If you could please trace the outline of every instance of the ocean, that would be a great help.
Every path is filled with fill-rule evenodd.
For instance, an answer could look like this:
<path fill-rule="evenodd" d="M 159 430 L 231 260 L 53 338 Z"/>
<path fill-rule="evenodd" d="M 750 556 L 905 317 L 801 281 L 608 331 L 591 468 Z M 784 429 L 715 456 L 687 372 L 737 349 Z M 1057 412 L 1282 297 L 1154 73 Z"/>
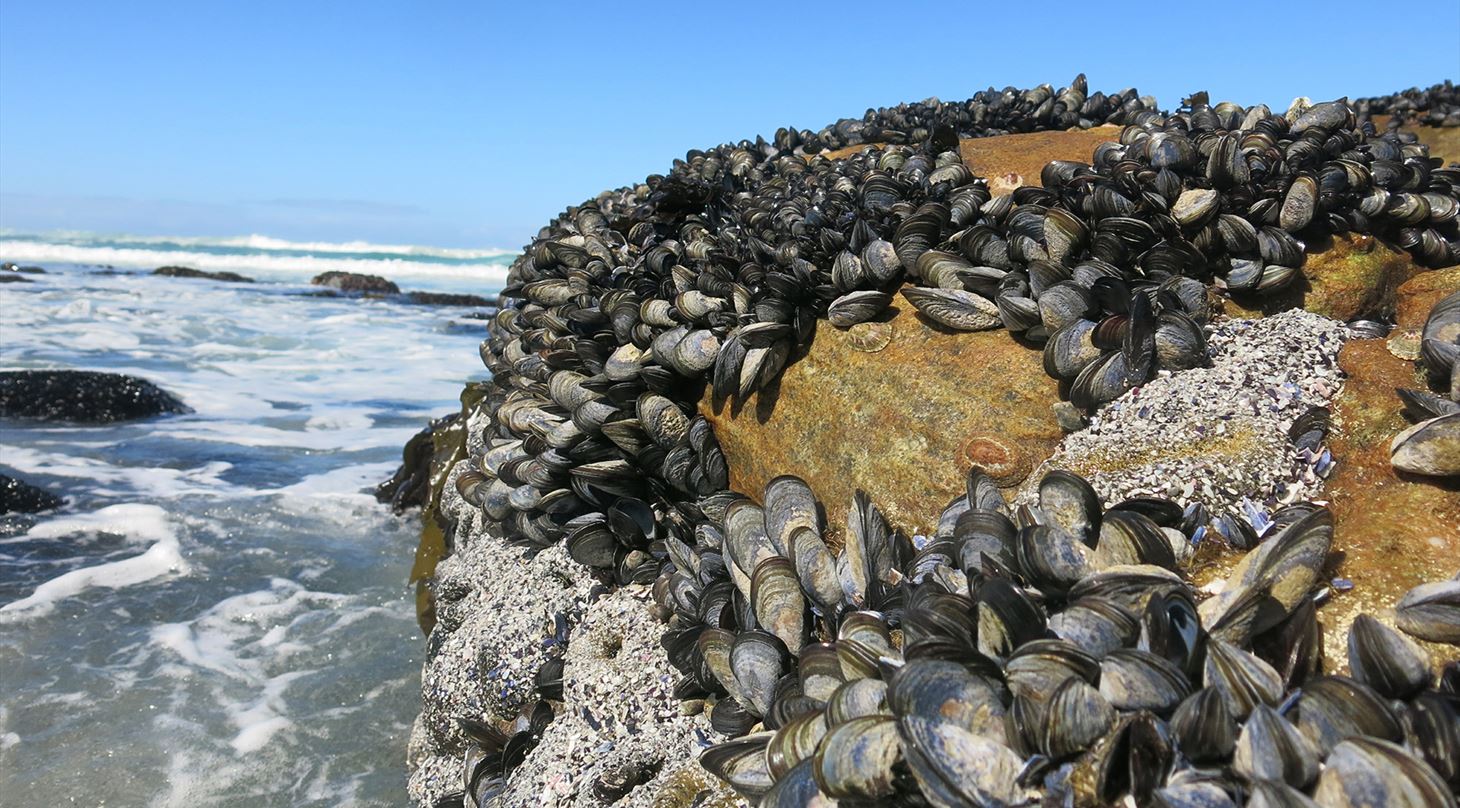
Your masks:
<path fill-rule="evenodd" d="M 309 295 L 311 276 L 330 269 L 387 276 L 403 289 L 492 295 L 500 289 L 512 252 L 355 243 L 300 243 L 255 236 L 215 239 L 2 232 L 0 260 L 45 268 L 28 283 L 0 284 L 0 369 L 100 369 L 143 376 L 182 398 L 194 413 L 103 427 L 0 421 L 0 471 L 66 497 L 60 510 L 0 519 L 0 805 L 398 805 L 405 801 L 405 747 L 418 705 L 422 645 L 407 579 L 419 527 L 416 513 L 395 517 L 369 493 L 397 467 L 403 443 L 432 417 L 454 411 L 463 382 L 486 376 L 475 355 L 485 327 L 471 309 Z M 247 284 L 151 276 L 163 264 L 239 272 L 260 282 Z"/>

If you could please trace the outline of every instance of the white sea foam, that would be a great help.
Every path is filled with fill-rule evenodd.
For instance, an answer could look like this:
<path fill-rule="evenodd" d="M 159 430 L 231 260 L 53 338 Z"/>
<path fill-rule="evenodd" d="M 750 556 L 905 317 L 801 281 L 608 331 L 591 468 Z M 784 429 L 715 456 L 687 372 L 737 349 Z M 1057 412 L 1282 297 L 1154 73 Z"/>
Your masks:
<path fill-rule="evenodd" d="M 498 248 L 448 248 L 420 245 L 380 244 L 357 240 L 344 242 L 294 241 L 257 234 L 223 237 L 155 236 L 124 234 L 101 234 L 83 231 L 52 231 L 41 233 L 27 233 L 4 227 L 0 232 L 0 238 L 27 240 L 84 246 L 105 245 L 140 245 L 235 248 L 262 251 L 287 251 L 341 253 L 387 254 L 467 260 L 497 258 L 516 255 L 518 251 Z"/>
<path fill-rule="evenodd" d="M 182 557 L 178 537 L 163 509 L 155 505 L 123 504 L 106 507 L 94 513 L 50 520 L 31 529 L 25 536 L 30 539 L 57 538 L 80 532 L 103 532 L 119 534 L 134 542 L 150 542 L 151 546 L 140 555 L 69 571 L 39 585 L 31 595 L 0 606 L 0 621 L 8 622 L 49 613 L 60 602 L 93 587 L 118 588 L 144 583 L 171 574 L 186 574 L 189 566 Z"/>
<path fill-rule="evenodd" d="M 508 266 L 502 262 L 449 263 L 412 260 L 408 257 L 350 257 L 338 255 L 289 255 L 269 252 L 217 253 L 189 250 L 164 250 L 134 247 L 95 246 L 76 244 L 62 244 L 24 239 L 0 239 L 0 255 L 8 261 L 44 264 L 61 263 L 151 269 L 167 265 L 181 265 L 208 271 L 233 271 L 275 279 L 303 281 L 316 274 L 328 271 L 340 271 L 383 275 L 394 280 L 451 278 L 472 281 L 484 286 L 500 286 L 505 280 Z"/>

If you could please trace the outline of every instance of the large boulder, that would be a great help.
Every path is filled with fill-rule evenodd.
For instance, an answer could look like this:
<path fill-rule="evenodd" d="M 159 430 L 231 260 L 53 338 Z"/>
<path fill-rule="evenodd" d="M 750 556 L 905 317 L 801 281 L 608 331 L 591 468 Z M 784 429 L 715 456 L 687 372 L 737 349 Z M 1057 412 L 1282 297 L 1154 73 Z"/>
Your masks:
<path fill-rule="evenodd" d="M 103 424 L 193 411 L 178 398 L 147 380 L 123 374 L 73 370 L 23 370 L 0 372 L 0 417 L 23 418 L 93 424 Z"/>
<path fill-rule="evenodd" d="M 335 271 L 329 271 L 320 274 L 311 279 L 311 284 L 326 287 L 344 293 L 368 295 L 400 295 L 400 289 L 394 282 L 379 276 L 366 274 Z"/>
<path fill-rule="evenodd" d="M 181 266 L 164 266 L 154 270 L 151 274 L 166 277 L 191 278 L 230 282 L 253 283 L 254 279 L 240 274 L 228 271 L 209 272 Z"/>
<path fill-rule="evenodd" d="M 12 513 L 34 513 L 57 508 L 63 504 L 63 499 L 44 490 L 8 475 L 0 474 L 0 515 Z"/>

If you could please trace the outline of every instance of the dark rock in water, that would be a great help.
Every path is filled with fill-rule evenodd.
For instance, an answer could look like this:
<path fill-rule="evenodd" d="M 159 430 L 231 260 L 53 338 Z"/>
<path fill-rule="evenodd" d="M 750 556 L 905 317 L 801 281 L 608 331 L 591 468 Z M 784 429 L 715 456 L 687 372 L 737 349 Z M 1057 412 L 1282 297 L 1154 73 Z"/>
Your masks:
<path fill-rule="evenodd" d="M 168 277 L 194 278 L 231 282 L 250 283 L 256 282 L 252 278 L 236 273 L 227 271 L 209 272 L 181 266 L 164 266 L 155 270 L 150 274 Z"/>
<path fill-rule="evenodd" d="M 10 262 L 0 264 L 0 270 L 11 273 L 40 274 L 47 274 L 43 268 L 36 266 L 19 266 Z"/>
<path fill-rule="evenodd" d="M 30 279 L 14 274 L 8 273 L 0 274 L 0 283 L 28 283 L 32 282 Z"/>
<path fill-rule="evenodd" d="M 411 291 L 405 294 L 410 303 L 424 305 L 455 306 L 492 306 L 491 301 L 477 295 L 463 294 L 438 293 L 419 291 Z"/>
<path fill-rule="evenodd" d="M 44 490 L 7 475 L 0 474 L 0 514 L 19 513 L 33 513 L 53 509 L 62 505 L 64 500 Z"/>
<path fill-rule="evenodd" d="M 342 292 L 367 295 L 398 295 L 401 291 L 396 284 L 380 276 L 336 271 L 329 271 L 316 276 L 311 280 L 311 284 L 328 287 Z"/>
<path fill-rule="evenodd" d="M 424 507 L 430 498 L 431 462 L 436 449 L 433 437 L 435 433 L 453 424 L 460 415 L 456 412 L 433 420 L 433 421 L 409 440 L 402 451 L 403 461 L 391 478 L 378 486 L 374 494 L 378 502 L 390 504 L 395 513 L 402 513 L 410 508 Z"/>
<path fill-rule="evenodd" d="M 175 396 L 144 379 L 120 374 L 71 370 L 24 370 L 0 372 L 0 416 L 97 424 L 110 423 L 192 411 Z"/>

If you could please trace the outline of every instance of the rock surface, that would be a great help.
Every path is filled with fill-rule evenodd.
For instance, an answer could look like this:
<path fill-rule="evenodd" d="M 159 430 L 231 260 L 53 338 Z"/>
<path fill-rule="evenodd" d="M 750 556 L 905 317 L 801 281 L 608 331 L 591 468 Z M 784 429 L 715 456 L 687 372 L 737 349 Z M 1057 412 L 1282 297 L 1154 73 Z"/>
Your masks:
<path fill-rule="evenodd" d="M 64 502 L 61 498 L 45 490 L 4 474 L 0 474 L 0 515 L 12 513 L 34 513 L 60 507 Z"/>
<path fill-rule="evenodd" d="M 322 286 L 346 293 L 369 295 L 400 295 L 400 289 L 395 283 L 379 276 L 365 274 L 336 271 L 329 271 L 316 276 L 309 282 L 313 285 Z"/>
<path fill-rule="evenodd" d="M 0 274 L 0 283 L 31 283 L 34 282 L 30 279 L 17 274 L 7 272 L 7 273 Z"/>
<path fill-rule="evenodd" d="M 1336 576 L 1353 581 L 1353 590 L 1338 595 L 1323 610 L 1328 661 L 1338 667 L 1347 659 L 1341 643 L 1354 617 L 1363 612 L 1392 618 L 1392 606 L 1407 590 L 1420 583 L 1451 578 L 1460 567 L 1460 481 L 1436 479 L 1396 472 L 1389 463 L 1389 444 L 1394 435 L 1409 425 L 1400 414 L 1401 406 L 1393 388 L 1422 386 L 1413 363 L 1392 356 L 1382 339 L 1348 341 L 1338 359 L 1348 379 L 1335 402 L 1336 431 L 1330 439 L 1338 464 L 1326 490 L 1335 519 Z"/>
<path fill-rule="evenodd" d="M 890 518 L 910 530 L 934 527 L 944 504 L 960 490 L 971 461 L 990 469 L 1005 487 L 1016 485 L 1053 450 L 1062 435 L 1051 406 L 1058 400 L 1058 382 L 1043 372 L 1041 351 L 1020 344 L 1005 330 L 958 334 L 929 324 L 900 298 L 893 317 L 873 327 L 891 330 L 892 337 L 881 350 L 866 351 L 854 333 L 820 322 L 808 352 L 788 365 L 778 382 L 752 396 L 742 405 L 711 401 L 708 390 L 700 405 L 730 463 L 732 490 L 757 493 L 777 474 L 794 474 L 804 478 L 832 512 L 841 513 L 859 488 L 867 491 Z"/>
<path fill-rule="evenodd" d="M 120 374 L 72 370 L 23 370 L 0 372 L 0 416 L 95 424 L 101 424 L 152 417 L 158 415 L 192 412 L 180 399 L 144 379 Z"/>
<path fill-rule="evenodd" d="M 229 282 L 248 283 L 254 283 L 254 279 L 240 274 L 228 271 L 209 272 L 181 266 L 165 266 L 154 270 L 151 274 L 161 276 L 170 277 L 203 279 Z"/>
<path fill-rule="evenodd" d="M 1396 325 L 1400 328 L 1421 328 L 1435 304 L 1448 295 L 1460 290 L 1460 266 L 1421 273 L 1405 283 L 1397 289 Z"/>
<path fill-rule="evenodd" d="M 1254 317 L 1299 307 L 1344 322 L 1361 318 L 1386 320 L 1395 313 L 1398 287 L 1411 279 L 1426 273 L 1407 253 L 1367 235 L 1341 234 L 1333 238 L 1307 244 L 1308 253 L 1302 269 L 1302 277 L 1285 293 L 1265 296 L 1260 300 L 1240 297 L 1227 301 L 1226 311 L 1234 317 Z"/>
<path fill-rule="evenodd" d="M 7 273 L 42 274 L 47 274 L 43 268 L 36 266 L 20 266 L 10 262 L 0 264 L 0 271 Z"/>

